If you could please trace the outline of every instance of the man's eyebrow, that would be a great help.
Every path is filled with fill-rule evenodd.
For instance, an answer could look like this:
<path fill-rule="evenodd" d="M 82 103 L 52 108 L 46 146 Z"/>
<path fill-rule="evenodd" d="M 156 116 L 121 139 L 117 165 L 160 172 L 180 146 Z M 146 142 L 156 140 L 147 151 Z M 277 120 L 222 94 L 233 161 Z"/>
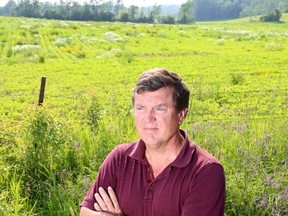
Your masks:
<path fill-rule="evenodd" d="M 169 106 L 165 103 L 160 103 L 158 104 L 157 104 L 153 107 L 158 107 Z M 143 107 L 146 105 L 141 104 L 137 104 L 137 103 L 133 106 L 139 106 Z"/>
<path fill-rule="evenodd" d="M 139 106 L 143 107 L 145 105 L 140 104 L 136 104 L 133 106 L 136 106 L 141 107 Z"/>
<path fill-rule="evenodd" d="M 156 105 L 154 105 L 158 107 L 163 106 L 169 106 L 165 103 L 161 103 Z"/>

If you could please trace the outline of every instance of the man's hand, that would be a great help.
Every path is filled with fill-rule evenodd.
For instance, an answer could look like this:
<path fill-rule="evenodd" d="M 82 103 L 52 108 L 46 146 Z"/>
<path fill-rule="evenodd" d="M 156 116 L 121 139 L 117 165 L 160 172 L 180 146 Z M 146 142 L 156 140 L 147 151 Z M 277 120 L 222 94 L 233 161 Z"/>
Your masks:
<path fill-rule="evenodd" d="M 95 202 L 94 207 L 95 208 L 97 212 L 103 212 L 107 213 L 111 215 L 119 216 L 123 216 L 124 215 L 119 205 L 118 200 L 115 193 L 113 189 L 109 185 L 108 190 L 108 194 L 101 186 L 99 189 L 99 193 L 96 193 L 94 196 L 96 200 L 96 204 Z"/>

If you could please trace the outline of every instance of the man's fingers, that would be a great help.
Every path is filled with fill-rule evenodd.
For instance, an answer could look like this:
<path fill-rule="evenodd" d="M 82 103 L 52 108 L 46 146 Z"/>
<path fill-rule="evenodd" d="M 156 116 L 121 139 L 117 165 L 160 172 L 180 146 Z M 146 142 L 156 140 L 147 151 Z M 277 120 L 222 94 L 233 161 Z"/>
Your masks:
<path fill-rule="evenodd" d="M 113 213 L 119 215 L 117 214 L 122 215 L 122 211 L 118 202 L 117 196 L 116 195 L 113 189 L 109 185 L 107 192 L 101 187 L 99 188 L 98 193 L 95 193 L 95 198 L 96 202 L 94 205 L 95 210 L 99 212 Z"/>
<path fill-rule="evenodd" d="M 111 189 L 113 188 L 109 186 L 108 189 L 108 193 L 110 197 L 114 207 L 118 212 L 120 209 L 120 208 L 117 197 L 113 189 Z"/>
<path fill-rule="evenodd" d="M 108 210 L 110 210 L 114 208 L 114 206 L 111 199 L 105 190 L 101 187 L 99 189 L 99 193 L 101 196 L 106 206 L 107 208 L 108 206 Z"/>
<path fill-rule="evenodd" d="M 102 210 L 98 203 L 96 202 L 95 201 L 94 206 L 95 210 L 98 211 L 102 211 Z"/>
<path fill-rule="evenodd" d="M 105 202 L 105 201 L 99 193 L 95 193 L 94 197 L 95 197 L 97 204 L 97 205 L 101 208 L 97 210 L 100 211 L 98 210 L 106 211 L 108 210 L 108 207 L 106 203 Z"/>

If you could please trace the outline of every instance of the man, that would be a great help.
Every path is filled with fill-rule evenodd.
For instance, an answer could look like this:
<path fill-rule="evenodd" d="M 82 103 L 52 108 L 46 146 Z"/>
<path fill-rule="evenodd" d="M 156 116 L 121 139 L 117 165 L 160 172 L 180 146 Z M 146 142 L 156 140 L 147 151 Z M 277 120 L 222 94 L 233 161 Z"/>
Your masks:
<path fill-rule="evenodd" d="M 179 128 L 187 114 L 189 101 L 189 91 L 178 75 L 161 68 L 156 68 L 144 72 L 140 77 L 134 89 L 132 99 L 136 129 L 141 139 L 136 142 L 128 143 L 119 145 L 109 154 L 102 165 L 100 170 L 86 197 L 82 200 L 80 215 L 97 215 L 101 216 L 118 215 L 141 216 L 217 216 L 224 215 L 225 193 L 225 180 L 223 168 L 216 159 L 189 140 L 187 134 Z"/>

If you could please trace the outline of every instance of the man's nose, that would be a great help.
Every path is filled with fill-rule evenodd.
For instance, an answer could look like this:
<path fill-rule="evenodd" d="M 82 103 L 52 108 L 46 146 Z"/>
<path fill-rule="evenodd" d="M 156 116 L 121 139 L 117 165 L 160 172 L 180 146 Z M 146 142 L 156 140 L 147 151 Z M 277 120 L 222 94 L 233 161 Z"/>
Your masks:
<path fill-rule="evenodd" d="M 145 114 L 145 119 L 148 121 L 154 121 L 155 119 L 155 112 L 153 108 L 148 110 L 147 110 Z"/>

